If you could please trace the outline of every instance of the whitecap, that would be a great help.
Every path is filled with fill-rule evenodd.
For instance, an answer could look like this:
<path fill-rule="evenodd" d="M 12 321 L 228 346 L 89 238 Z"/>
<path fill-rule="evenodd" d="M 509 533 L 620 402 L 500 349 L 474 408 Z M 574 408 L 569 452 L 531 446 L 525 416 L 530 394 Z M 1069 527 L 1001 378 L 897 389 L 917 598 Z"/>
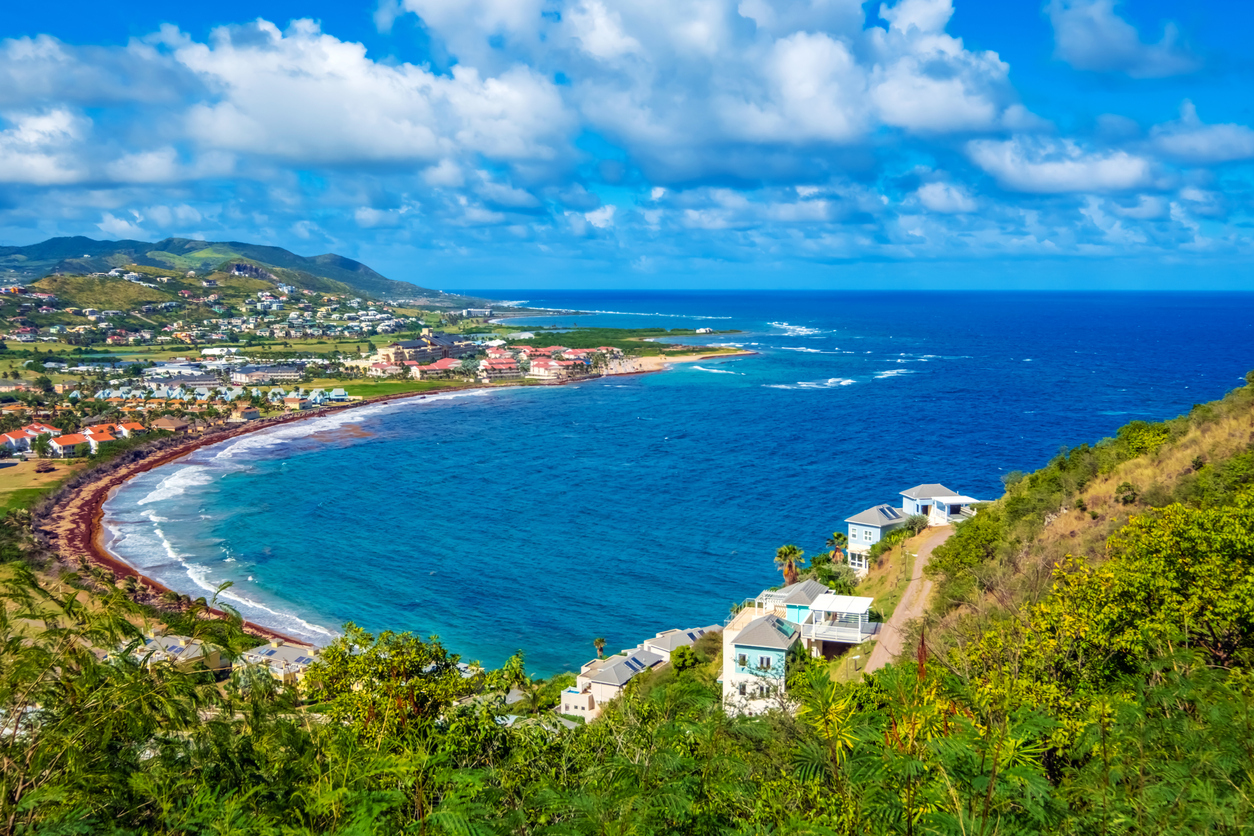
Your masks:
<path fill-rule="evenodd" d="M 745 373 L 736 372 L 731 370 L 721 369 L 713 369 L 695 365 L 690 368 L 696 370 L 713 373 L 739 375 L 743 376 Z"/>

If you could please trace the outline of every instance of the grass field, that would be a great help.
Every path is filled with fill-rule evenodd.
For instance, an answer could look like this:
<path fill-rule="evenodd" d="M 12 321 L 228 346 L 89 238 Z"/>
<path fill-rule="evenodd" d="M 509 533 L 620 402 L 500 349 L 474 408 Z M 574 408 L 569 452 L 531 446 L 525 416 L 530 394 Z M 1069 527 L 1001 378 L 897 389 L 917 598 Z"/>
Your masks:
<path fill-rule="evenodd" d="M 86 462 L 74 461 L 59 461 L 54 462 L 55 471 L 48 473 L 35 473 L 38 460 L 13 462 L 9 461 L 0 462 L 0 512 L 30 507 L 45 493 L 54 488 L 78 470 L 86 466 Z"/>

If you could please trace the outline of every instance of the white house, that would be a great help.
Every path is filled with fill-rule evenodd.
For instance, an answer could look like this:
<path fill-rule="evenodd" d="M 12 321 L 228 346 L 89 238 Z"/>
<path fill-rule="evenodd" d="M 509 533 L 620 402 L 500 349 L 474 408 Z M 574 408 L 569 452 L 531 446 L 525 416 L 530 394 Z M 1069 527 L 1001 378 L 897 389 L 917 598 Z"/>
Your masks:
<path fill-rule="evenodd" d="M 874 598 L 867 597 L 838 595 L 829 591 L 810 604 L 811 615 L 801 626 L 803 640 L 813 656 L 830 658 L 845 648 L 841 646 L 859 644 L 877 635 L 880 623 L 870 621 L 870 610 Z"/>
<path fill-rule="evenodd" d="M 908 516 L 903 510 L 884 504 L 867 509 L 845 520 L 848 525 L 848 561 L 850 566 L 862 573 L 868 569 L 867 553 L 874 544 L 880 541 L 885 534 L 904 525 Z"/>
<path fill-rule="evenodd" d="M 902 510 L 908 515 L 920 514 L 928 517 L 928 525 L 945 525 L 953 521 L 964 519 L 974 515 L 975 511 L 971 506 L 979 501 L 969 496 L 960 495 L 940 484 L 922 484 L 903 492 Z"/>
<path fill-rule="evenodd" d="M 294 685 L 302 679 L 309 666 L 313 663 L 319 654 L 319 649 L 296 645 L 288 645 L 281 640 L 276 639 L 268 643 L 245 652 L 235 667 L 259 666 L 265 668 L 273 678 L 285 685 Z"/>
<path fill-rule="evenodd" d="M 683 646 L 691 646 L 705 634 L 722 631 L 722 627 L 717 624 L 704 627 L 687 629 L 688 630 L 672 629 L 657 633 L 655 637 L 646 640 L 640 645 L 643 649 L 654 653 L 661 657 L 664 663 L 669 663 L 673 652 Z"/>
<path fill-rule="evenodd" d="M 590 721 L 598 717 L 608 702 L 619 695 L 631 679 L 640 673 L 663 664 L 662 656 L 640 647 L 624 655 L 592 660 L 584 665 L 577 677 L 575 686 L 562 692 L 560 713 L 572 716 L 583 717 Z"/>

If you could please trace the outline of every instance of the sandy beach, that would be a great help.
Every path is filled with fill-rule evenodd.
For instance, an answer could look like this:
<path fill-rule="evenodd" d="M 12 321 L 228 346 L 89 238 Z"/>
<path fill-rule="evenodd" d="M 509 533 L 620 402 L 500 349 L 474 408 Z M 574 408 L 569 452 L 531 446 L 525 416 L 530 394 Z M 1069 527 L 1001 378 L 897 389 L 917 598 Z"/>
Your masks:
<path fill-rule="evenodd" d="M 156 450 L 144 458 L 113 468 L 105 467 L 99 476 L 65 493 L 50 510 L 34 521 L 34 528 L 65 561 L 72 564 L 84 562 L 111 572 L 118 579 L 134 577 L 153 597 L 171 590 L 145 576 L 110 553 L 105 544 L 104 505 L 114 491 L 138 475 L 175 462 L 204 447 L 270 428 L 390 401 L 468 390 L 510 388 L 509 384 L 460 386 L 431 392 L 400 393 L 235 425 L 187 437 L 182 443 Z M 712 354 L 702 352 L 680 355 L 631 358 L 613 363 L 604 377 L 662 372 L 672 364 L 756 354 L 750 350 Z M 265 639 L 278 638 L 288 643 L 303 645 L 307 643 L 255 623 L 245 621 L 244 630 Z M 351 424 L 339 429 L 339 433 L 366 436 L 370 433 L 360 425 Z M 598 375 L 561 382 L 567 385 L 598 379 Z M 208 610 L 208 616 L 226 617 L 221 610 Z"/>

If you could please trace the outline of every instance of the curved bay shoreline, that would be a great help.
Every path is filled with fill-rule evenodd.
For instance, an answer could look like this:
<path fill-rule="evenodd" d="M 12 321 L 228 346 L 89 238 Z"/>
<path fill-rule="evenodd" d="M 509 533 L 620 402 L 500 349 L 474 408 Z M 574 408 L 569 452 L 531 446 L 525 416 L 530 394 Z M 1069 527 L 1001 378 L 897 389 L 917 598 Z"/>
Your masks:
<path fill-rule="evenodd" d="M 156 450 L 143 458 L 106 471 L 68 492 L 34 522 L 36 532 L 45 536 L 53 550 L 70 563 L 83 562 L 110 572 L 116 580 L 132 576 L 151 597 L 174 590 L 146 576 L 109 551 L 105 544 L 104 505 L 121 486 L 141 474 L 176 462 L 203 448 L 276 427 L 388 402 L 439 394 L 480 390 L 497 390 L 521 387 L 509 384 L 484 385 L 478 384 L 421 392 L 399 393 L 360 400 L 346 404 L 266 419 L 189 438 L 171 448 Z M 755 355 L 752 350 L 712 354 L 697 353 L 667 357 L 637 357 L 630 368 L 608 375 L 565 381 L 553 385 L 571 385 L 610 376 L 638 375 L 664 371 L 670 364 Z M 264 640 L 281 639 L 286 643 L 305 646 L 310 643 L 246 619 L 242 624 L 245 631 Z M 209 607 L 206 616 L 223 619 L 228 613 Z"/>

